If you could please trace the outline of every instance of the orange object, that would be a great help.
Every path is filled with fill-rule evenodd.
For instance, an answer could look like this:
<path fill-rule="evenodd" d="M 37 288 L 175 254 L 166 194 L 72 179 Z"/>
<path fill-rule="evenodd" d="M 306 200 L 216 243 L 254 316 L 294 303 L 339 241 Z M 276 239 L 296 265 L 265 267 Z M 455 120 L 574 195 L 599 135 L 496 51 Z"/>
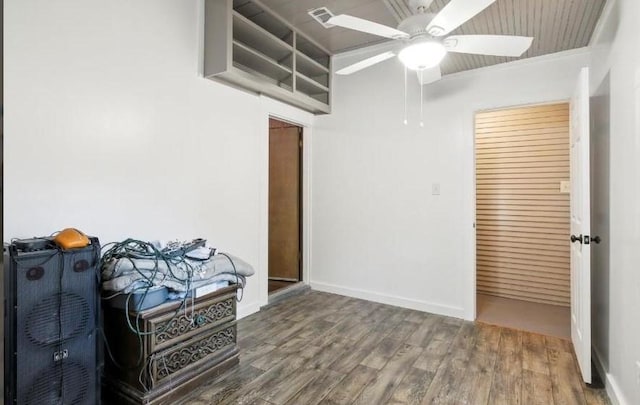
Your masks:
<path fill-rule="evenodd" d="M 69 249 L 85 247 L 90 244 L 89 238 L 82 232 L 74 228 L 66 228 L 58 233 L 55 237 L 54 242 L 59 246 L 64 249 Z"/>

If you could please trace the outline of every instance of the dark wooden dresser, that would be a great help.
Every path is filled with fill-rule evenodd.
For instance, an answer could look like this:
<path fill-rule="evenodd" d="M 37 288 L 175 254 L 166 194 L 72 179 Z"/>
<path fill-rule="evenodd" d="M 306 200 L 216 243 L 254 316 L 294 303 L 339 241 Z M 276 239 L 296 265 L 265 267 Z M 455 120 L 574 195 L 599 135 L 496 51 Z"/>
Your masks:
<path fill-rule="evenodd" d="M 236 345 L 236 286 L 234 285 L 192 300 L 188 298 L 186 305 L 177 313 L 182 301 L 166 303 L 140 312 L 130 311 L 128 315 L 131 325 L 135 327 L 137 318 L 140 335 L 131 331 L 124 310 L 104 306 L 104 331 L 113 357 L 118 364 L 114 363 L 105 351 L 105 375 L 103 387 L 105 398 L 110 402 L 137 404 L 173 404 L 196 387 L 220 374 L 238 363 L 238 351 Z"/>

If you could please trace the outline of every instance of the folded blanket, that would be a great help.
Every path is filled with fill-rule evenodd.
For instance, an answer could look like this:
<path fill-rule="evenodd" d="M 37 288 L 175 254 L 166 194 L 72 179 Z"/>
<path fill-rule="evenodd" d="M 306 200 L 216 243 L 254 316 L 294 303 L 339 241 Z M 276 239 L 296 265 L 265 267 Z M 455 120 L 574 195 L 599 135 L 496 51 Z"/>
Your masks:
<path fill-rule="evenodd" d="M 206 260 L 193 260 L 187 258 L 169 261 L 149 259 L 121 258 L 109 260 L 102 266 L 102 289 L 109 291 L 117 291 L 127 293 L 139 288 L 144 285 L 150 286 L 154 285 L 167 287 L 177 291 L 186 291 L 218 281 L 228 281 L 244 287 L 246 278 L 254 274 L 254 270 L 251 265 L 234 256 L 225 254 L 217 254 Z"/>

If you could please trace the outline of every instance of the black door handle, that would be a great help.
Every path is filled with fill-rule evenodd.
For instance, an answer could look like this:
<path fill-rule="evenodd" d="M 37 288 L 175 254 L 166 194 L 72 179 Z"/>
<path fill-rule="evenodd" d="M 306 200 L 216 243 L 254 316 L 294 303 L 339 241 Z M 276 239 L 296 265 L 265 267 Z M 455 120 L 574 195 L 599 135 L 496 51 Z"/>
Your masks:
<path fill-rule="evenodd" d="M 582 244 L 583 242 L 582 235 L 577 236 L 573 235 L 571 235 L 570 239 L 572 243 L 575 243 L 577 241 L 581 243 Z"/>
<path fill-rule="evenodd" d="M 590 238 L 593 243 L 598 244 L 601 242 L 601 238 L 599 236 L 595 236 Z"/>

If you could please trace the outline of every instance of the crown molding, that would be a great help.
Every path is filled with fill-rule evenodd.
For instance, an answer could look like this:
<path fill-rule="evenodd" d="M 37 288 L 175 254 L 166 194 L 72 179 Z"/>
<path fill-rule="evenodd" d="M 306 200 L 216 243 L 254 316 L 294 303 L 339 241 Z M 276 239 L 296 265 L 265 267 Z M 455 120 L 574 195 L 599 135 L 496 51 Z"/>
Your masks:
<path fill-rule="evenodd" d="M 478 75 L 488 72 L 508 70 L 546 62 L 552 60 L 557 60 L 574 57 L 580 55 L 589 55 L 592 50 L 588 47 L 581 47 L 559 52 L 547 54 L 519 60 L 487 66 L 475 69 L 462 71 L 446 75 L 444 75 L 441 81 L 445 80 L 456 79 L 461 77 Z"/>

